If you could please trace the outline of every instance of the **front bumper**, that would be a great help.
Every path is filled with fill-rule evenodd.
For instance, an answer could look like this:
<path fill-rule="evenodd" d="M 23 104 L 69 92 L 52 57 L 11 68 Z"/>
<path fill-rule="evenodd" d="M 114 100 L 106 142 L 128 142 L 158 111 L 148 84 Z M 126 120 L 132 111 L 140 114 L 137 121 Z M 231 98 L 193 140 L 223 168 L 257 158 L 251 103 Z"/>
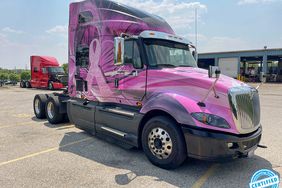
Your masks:
<path fill-rule="evenodd" d="M 58 82 L 53 82 L 53 85 L 54 89 L 61 89 L 65 87 L 62 83 Z"/>
<path fill-rule="evenodd" d="M 197 129 L 187 126 L 183 126 L 182 128 L 185 138 L 187 148 L 187 152 L 189 157 L 194 158 L 208 160 L 219 160 L 239 158 L 243 157 L 247 157 L 249 153 L 253 153 L 261 139 L 262 131 L 261 125 L 255 132 L 249 134 L 243 135 L 238 135 L 228 134 L 220 132 L 217 132 L 205 129 Z"/>

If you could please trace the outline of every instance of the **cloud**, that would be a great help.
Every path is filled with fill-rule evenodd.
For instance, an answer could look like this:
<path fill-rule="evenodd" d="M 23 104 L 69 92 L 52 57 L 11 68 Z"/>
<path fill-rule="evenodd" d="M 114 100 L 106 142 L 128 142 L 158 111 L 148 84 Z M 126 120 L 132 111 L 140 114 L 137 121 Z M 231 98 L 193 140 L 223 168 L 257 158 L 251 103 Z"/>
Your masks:
<path fill-rule="evenodd" d="M 207 12 L 207 6 L 199 2 L 190 2 L 175 0 L 145 0 L 147 1 L 141 0 L 115 0 L 116 2 L 142 10 L 159 16 L 165 19 L 179 35 L 185 35 L 188 31 L 194 27 L 195 19 L 195 9 L 199 10 L 198 11 L 198 20 L 199 24 L 203 23 L 202 19 L 202 15 Z M 67 37 L 67 31 L 68 33 L 67 25 L 58 25 L 46 31 L 47 33 L 52 34 L 58 34 Z M 72 2 L 77 2 L 81 0 L 72 0 Z"/>
<path fill-rule="evenodd" d="M 191 28 L 191 25 L 194 23 L 195 19 L 195 9 L 197 8 L 199 13 L 198 16 L 200 22 L 201 20 L 201 15 L 207 11 L 207 7 L 206 5 L 199 2 L 186 2 L 175 0 L 162 0 L 158 1 L 154 0 L 149 0 L 145 1 L 139 0 L 116 0 L 117 2 L 130 6 L 134 7 L 138 9 L 143 10 L 156 15 L 160 16 L 166 20 L 173 28 L 174 29 L 180 31 L 179 33 L 182 34 L 184 30 Z"/>
<path fill-rule="evenodd" d="M 23 34 L 24 32 L 20 30 L 13 29 L 9 27 L 6 27 L 2 29 L 3 32 L 10 33 L 19 34 Z"/>
<path fill-rule="evenodd" d="M 46 31 L 46 33 L 51 34 L 56 34 L 61 35 L 67 37 L 68 33 L 68 26 L 66 25 L 58 25 Z"/>
<path fill-rule="evenodd" d="M 240 5 L 251 4 L 266 3 L 275 2 L 280 1 L 282 0 L 239 0 L 238 4 Z"/>
<path fill-rule="evenodd" d="M 6 36 L 5 34 L 1 33 L 0 34 L 0 39 L 3 38 L 7 37 Z"/>

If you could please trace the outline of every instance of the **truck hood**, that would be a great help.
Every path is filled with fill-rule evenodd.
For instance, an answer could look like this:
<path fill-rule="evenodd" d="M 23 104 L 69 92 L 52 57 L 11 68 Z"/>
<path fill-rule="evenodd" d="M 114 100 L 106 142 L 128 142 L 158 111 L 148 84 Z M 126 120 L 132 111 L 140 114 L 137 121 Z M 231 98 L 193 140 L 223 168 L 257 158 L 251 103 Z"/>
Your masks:
<path fill-rule="evenodd" d="M 198 68 L 186 67 L 180 67 L 176 68 L 167 68 L 156 70 L 150 70 L 148 79 L 152 81 L 148 83 L 148 87 L 158 87 L 162 86 L 168 88 L 174 88 L 180 87 L 184 90 L 189 89 L 185 87 L 195 87 L 207 90 L 211 87 L 212 84 L 215 80 L 215 78 L 209 78 L 207 70 L 202 69 Z M 219 79 L 215 87 L 217 92 L 223 94 L 227 94 L 229 89 L 233 87 L 248 86 L 244 83 L 229 77 L 221 74 Z"/>
<path fill-rule="evenodd" d="M 149 70 L 148 75 L 148 81 L 147 86 L 148 94 L 165 93 L 180 95 L 198 102 L 202 100 L 205 97 L 212 85 L 216 78 L 209 78 L 207 70 L 197 68 L 187 67 L 180 67 L 178 68 L 167 68 L 161 69 Z M 219 79 L 215 86 L 216 93 L 221 98 L 215 99 L 213 90 L 211 91 L 206 101 L 207 103 L 220 105 L 221 106 L 229 107 L 228 96 L 227 97 L 229 88 L 237 87 L 248 86 L 247 85 L 239 81 L 224 75 L 220 75 Z"/>

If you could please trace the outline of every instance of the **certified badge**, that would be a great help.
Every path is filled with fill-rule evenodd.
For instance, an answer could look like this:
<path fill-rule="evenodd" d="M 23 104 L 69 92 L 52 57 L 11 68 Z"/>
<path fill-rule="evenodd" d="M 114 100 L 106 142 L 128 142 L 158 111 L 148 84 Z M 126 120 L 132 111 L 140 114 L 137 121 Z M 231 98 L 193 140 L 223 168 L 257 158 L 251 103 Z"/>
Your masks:
<path fill-rule="evenodd" d="M 267 187 L 272 188 L 278 188 L 279 186 L 279 179 L 278 175 L 277 175 L 271 171 L 266 169 L 263 169 L 258 171 L 252 176 L 250 184 L 249 183 L 250 188 L 263 188 Z"/>

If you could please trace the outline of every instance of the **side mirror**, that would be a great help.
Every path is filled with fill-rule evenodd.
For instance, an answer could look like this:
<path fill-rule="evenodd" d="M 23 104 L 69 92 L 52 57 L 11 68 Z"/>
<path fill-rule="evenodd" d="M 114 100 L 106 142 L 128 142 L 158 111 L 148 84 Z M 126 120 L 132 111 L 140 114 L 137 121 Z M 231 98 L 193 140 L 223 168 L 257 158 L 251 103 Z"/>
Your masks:
<path fill-rule="evenodd" d="M 221 73 L 221 72 L 218 66 L 209 66 L 209 68 L 208 72 L 209 78 L 219 78 Z"/>
<path fill-rule="evenodd" d="M 114 40 L 114 54 L 115 52 L 114 59 L 114 65 L 119 66 L 124 64 L 124 38 L 120 37 L 115 37 Z"/>

